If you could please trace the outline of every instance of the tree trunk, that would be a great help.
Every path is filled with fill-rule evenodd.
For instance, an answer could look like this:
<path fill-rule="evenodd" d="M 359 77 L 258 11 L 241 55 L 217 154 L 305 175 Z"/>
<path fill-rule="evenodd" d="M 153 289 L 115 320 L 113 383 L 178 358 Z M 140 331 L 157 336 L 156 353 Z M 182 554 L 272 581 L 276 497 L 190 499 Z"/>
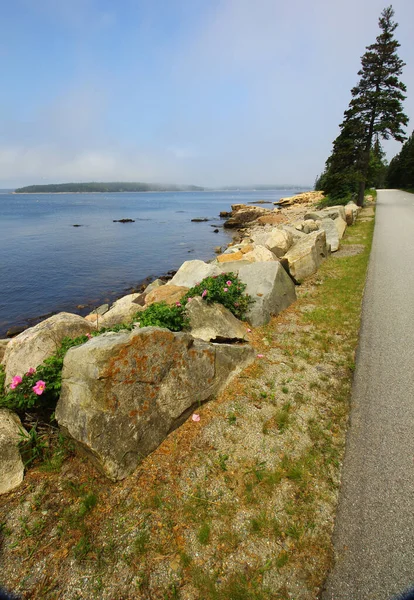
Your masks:
<path fill-rule="evenodd" d="M 357 201 L 357 205 L 361 207 L 362 207 L 364 203 L 365 191 L 365 180 L 361 180 L 359 184 L 359 188 Z"/>

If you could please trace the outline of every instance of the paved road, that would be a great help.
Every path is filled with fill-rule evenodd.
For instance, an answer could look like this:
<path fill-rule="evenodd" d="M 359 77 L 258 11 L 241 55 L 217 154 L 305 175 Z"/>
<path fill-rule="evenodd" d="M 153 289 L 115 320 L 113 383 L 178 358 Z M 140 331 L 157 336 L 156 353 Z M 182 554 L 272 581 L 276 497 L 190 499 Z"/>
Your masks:
<path fill-rule="evenodd" d="M 362 316 L 362 326 L 353 393 L 353 400 L 339 507 L 334 537 L 336 564 L 327 582 L 323 600 L 390 600 L 394 595 L 414 586 L 414 194 L 390 190 L 378 191 L 375 233 L 368 274 Z"/>

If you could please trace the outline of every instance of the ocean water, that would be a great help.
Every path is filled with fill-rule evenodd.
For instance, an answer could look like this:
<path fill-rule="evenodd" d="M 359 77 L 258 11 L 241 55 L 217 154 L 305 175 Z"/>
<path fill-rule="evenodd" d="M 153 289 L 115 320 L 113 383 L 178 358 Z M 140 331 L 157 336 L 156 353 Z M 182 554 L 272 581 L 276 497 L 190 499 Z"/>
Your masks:
<path fill-rule="evenodd" d="M 153 278 L 179 268 L 185 260 L 214 258 L 214 246 L 225 246 L 231 239 L 231 233 L 221 228 L 215 234 L 212 225 L 224 223 L 219 217 L 219 211 L 230 210 L 231 204 L 265 200 L 276 201 L 282 197 L 293 195 L 297 190 L 274 190 L 270 191 L 240 191 L 87 194 L 20 194 L 0 193 L 0 338 L 12 326 L 33 324 L 38 317 L 63 310 L 85 315 L 95 307 L 128 293 L 148 276 Z M 114 223 L 113 219 L 134 218 L 134 223 Z M 193 223 L 191 219 L 205 216 L 209 222 Z M 78 305 L 86 305 L 85 309 L 78 309 Z"/>

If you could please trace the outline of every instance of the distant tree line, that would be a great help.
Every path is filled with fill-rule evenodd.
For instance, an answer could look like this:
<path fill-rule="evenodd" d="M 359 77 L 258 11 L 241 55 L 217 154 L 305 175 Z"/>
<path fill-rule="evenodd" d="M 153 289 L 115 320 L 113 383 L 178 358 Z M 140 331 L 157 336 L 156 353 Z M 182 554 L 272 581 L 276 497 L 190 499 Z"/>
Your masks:
<path fill-rule="evenodd" d="M 406 86 L 398 79 L 405 64 L 397 55 L 396 50 L 400 45 L 393 35 L 398 25 L 392 21 L 394 12 L 391 6 L 382 11 L 379 21 L 380 32 L 375 43 L 367 47 L 361 59 L 360 79 L 358 83 L 351 91 L 352 97 L 348 109 L 345 111 L 340 133 L 333 143 L 333 150 L 326 163 L 325 170 L 316 182 L 315 188 L 324 191 L 332 204 L 356 198 L 359 205 L 363 205 L 365 188 L 369 186 L 382 187 L 385 182 L 387 168 L 380 140 L 392 138 L 402 143 L 407 139 L 403 127 L 407 125 L 408 119 L 403 110 L 402 103 L 405 97 Z"/>
<path fill-rule="evenodd" d="M 189 186 L 172 185 L 150 184 L 139 182 L 88 182 L 86 183 L 74 183 L 35 185 L 28 186 L 16 189 L 14 193 L 93 193 L 97 192 L 102 193 L 125 192 L 152 192 L 175 191 L 204 191 L 203 187 L 189 185 Z"/>
<path fill-rule="evenodd" d="M 391 161 L 388 168 L 386 181 L 387 187 L 394 188 L 402 188 L 414 191 L 414 131 L 403 146 L 401 151 Z"/>

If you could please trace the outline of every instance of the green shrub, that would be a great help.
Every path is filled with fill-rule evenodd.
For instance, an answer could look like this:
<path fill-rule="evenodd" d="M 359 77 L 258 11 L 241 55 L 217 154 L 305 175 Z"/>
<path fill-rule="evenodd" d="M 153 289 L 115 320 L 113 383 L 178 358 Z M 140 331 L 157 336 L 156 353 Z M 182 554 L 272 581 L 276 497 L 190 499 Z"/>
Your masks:
<path fill-rule="evenodd" d="M 204 279 L 198 284 L 189 290 L 181 300 L 181 304 L 186 304 L 190 298 L 197 296 L 201 296 L 209 303 L 217 302 L 220 303 L 234 314 L 239 319 L 243 320 L 250 305 L 253 301 L 249 295 L 245 294 L 246 284 L 240 281 L 237 275 L 233 273 L 220 274 L 222 275 L 208 277 Z"/>
<path fill-rule="evenodd" d="M 13 389 L 4 390 L 4 384 L 0 391 L 0 407 L 8 408 L 22 414 L 27 410 L 40 409 L 54 409 L 59 398 L 61 387 L 61 377 L 64 357 L 66 353 L 70 348 L 84 343 L 88 340 L 88 336 L 84 335 L 73 339 L 67 337 L 62 340 L 60 348 L 51 356 L 43 361 L 43 363 L 36 368 L 22 376 L 22 381 Z M 43 393 L 36 394 L 33 389 L 40 380 L 46 384 Z"/>
<path fill-rule="evenodd" d="M 134 320 L 139 321 L 141 327 L 151 326 L 164 327 L 174 331 L 180 331 L 186 326 L 185 309 L 186 305 L 193 298 L 200 295 L 206 302 L 211 303 L 216 302 L 220 303 L 233 313 L 238 319 L 243 319 L 252 300 L 248 295 L 243 293 L 247 285 L 239 280 L 238 276 L 233 273 L 224 274 L 205 278 L 198 284 L 192 288 L 173 306 L 168 306 L 165 302 L 155 303 L 151 305 L 143 311 L 138 313 L 134 316 Z"/>
<path fill-rule="evenodd" d="M 152 304 L 142 312 L 138 312 L 134 318 L 138 320 L 141 327 L 153 326 L 167 328 L 173 331 L 181 331 L 185 324 L 184 306 L 180 303 L 174 306 L 170 306 L 163 302 Z"/>

